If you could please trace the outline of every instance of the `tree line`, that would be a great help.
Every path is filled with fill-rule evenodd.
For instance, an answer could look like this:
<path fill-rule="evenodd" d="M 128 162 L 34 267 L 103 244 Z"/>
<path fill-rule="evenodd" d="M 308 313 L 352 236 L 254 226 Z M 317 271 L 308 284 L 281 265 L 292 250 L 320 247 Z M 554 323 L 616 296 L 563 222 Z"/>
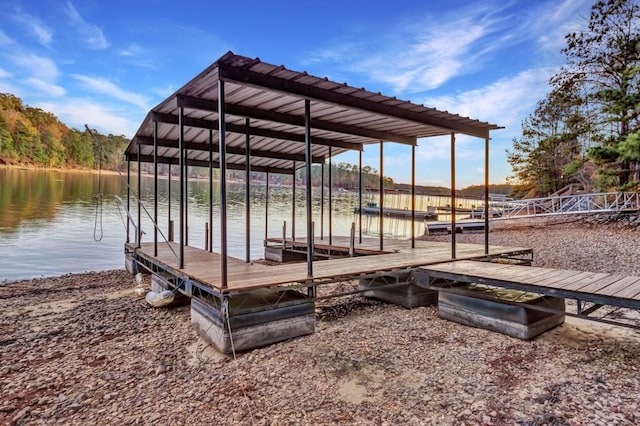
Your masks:
<path fill-rule="evenodd" d="M 521 192 L 529 191 L 538 195 L 550 194 L 570 184 L 579 185 L 586 191 L 601 190 L 638 190 L 640 185 L 640 7 L 637 0 L 599 0 L 592 6 L 586 28 L 565 35 L 566 45 L 562 50 L 567 62 L 549 81 L 550 92 L 537 105 L 534 111 L 522 124 L 522 137 L 513 140 L 513 148 L 507 151 L 507 158 L 514 171 L 513 182 L 519 184 Z"/>
<path fill-rule="evenodd" d="M 0 164 L 18 164 L 59 168 L 97 168 L 116 169 L 120 164 L 128 139 L 123 135 L 104 135 L 92 129 L 93 136 L 86 130 L 71 129 L 64 124 L 53 114 L 40 109 L 24 105 L 21 99 L 9 93 L 0 93 Z"/>

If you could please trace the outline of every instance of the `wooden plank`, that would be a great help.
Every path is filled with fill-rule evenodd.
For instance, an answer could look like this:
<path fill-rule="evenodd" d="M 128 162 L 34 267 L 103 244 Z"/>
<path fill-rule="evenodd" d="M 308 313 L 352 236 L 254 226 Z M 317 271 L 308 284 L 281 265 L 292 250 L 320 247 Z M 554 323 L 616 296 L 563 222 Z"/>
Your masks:
<path fill-rule="evenodd" d="M 594 273 L 593 275 L 587 278 L 579 280 L 567 285 L 563 286 L 562 289 L 568 291 L 582 292 L 581 289 L 592 284 L 597 283 L 610 278 L 611 274 L 605 273 Z"/>
<path fill-rule="evenodd" d="M 638 293 L 638 289 L 640 286 L 640 281 L 636 281 L 622 290 L 615 294 L 615 297 L 627 299 L 628 298 L 633 298 Z"/>
<path fill-rule="evenodd" d="M 621 297 L 617 295 L 628 287 L 632 286 L 636 283 L 640 282 L 640 277 L 634 276 L 628 276 L 620 280 L 613 284 L 603 289 L 602 289 L 600 293 L 606 296 Z"/>
<path fill-rule="evenodd" d="M 594 282 L 583 287 L 578 290 L 583 293 L 587 293 L 602 294 L 602 291 L 609 286 L 614 284 L 619 281 L 626 277 L 622 275 L 613 274 L 609 274 L 607 278 L 600 280 Z"/>

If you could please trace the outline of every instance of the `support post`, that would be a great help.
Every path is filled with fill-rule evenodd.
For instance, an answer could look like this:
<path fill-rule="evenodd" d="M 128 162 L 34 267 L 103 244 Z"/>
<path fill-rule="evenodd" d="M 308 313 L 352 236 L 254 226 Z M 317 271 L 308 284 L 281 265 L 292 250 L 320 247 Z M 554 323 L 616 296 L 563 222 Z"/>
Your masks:
<path fill-rule="evenodd" d="M 168 178 L 167 191 L 168 205 L 167 209 L 168 213 L 168 220 L 167 225 L 168 241 L 174 241 L 174 237 L 173 222 L 171 216 L 171 195 L 172 173 L 172 165 L 169 161 L 168 168 Z"/>
<path fill-rule="evenodd" d="M 227 204 L 226 181 L 226 131 L 225 108 L 225 82 L 222 80 L 218 80 L 218 104 L 219 126 L 219 148 L 220 178 L 220 213 L 221 229 L 220 233 L 221 243 L 221 288 L 226 291 L 228 284 L 228 269 L 227 258 L 228 254 L 227 249 Z"/>
<path fill-rule="evenodd" d="M 352 257 L 355 255 L 355 223 L 352 222 L 350 230 L 349 249 L 349 256 Z"/>
<path fill-rule="evenodd" d="M 137 169 L 138 167 L 137 174 L 137 213 L 136 244 L 137 248 L 141 248 L 141 234 L 142 230 L 141 223 L 141 165 L 141 146 L 139 143 L 137 146 Z"/>
<path fill-rule="evenodd" d="M 212 253 L 213 243 L 213 182 L 213 170 L 214 166 L 213 161 L 213 130 L 210 130 L 209 133 L 209 225 L 207 234 L 209 242 L 208 251 Z"/>
<path fill-rule="evenodd" d="M 265 197 L 265 228 L 264 243 L 265 247 L 267 245 L 268 233 L 268 223 L 269 201 L 269 172 L 266 172 L 266 176 Z"/>
<path fill-rule="evenodd" d="M 455 167 L 455 133 L 451 131 L 451 258 L 456 260 L 456 200 Z"/>
<path fill-rule="evenodd" d="M 158 255 L 158 226 L 157 228 L 158 220 L 158 156 L 157 152 L 158 148 L 158 123 L 154 121 L 154 133 L 153 137 L 154 141 L 154 152 L 153 156 L 154 162 L 154 216 L 153 220 L 154 224 L 154 256 L 157 257 Z"/>
<path fill-rule="evenodd" d="M 179 131 L 179 214 L 180 228 L 179 232 L 180 236 L 179 259 L 179 268 L 183 269 L 185 264 L 184 259 L 184 230 L 185 226 L 184 219 L 184 200 L 185 194 L 184 190 L 185 186 L 184 183 L 185 178 L 184 173 L 184 108 L 180 106 L 178 111 Z"/>
<path fill-rule="evenodd" d="M 127 208 L 126 237 L 126 243 L 130 243 L 130 203 L 131 181 L 131 162 L 129 157 L 127 155 Z"/>
<path fill-rule="evenodd" d="M 293 176 L 292 185 L 292 214 L 291 235 L 292 241 L 295 241 L 295 232 L 296 216 L 295 218 L 296 212 L 296 163 L 297 162 L 293 161 L 293 173 L 292 178 Z"/>
<path fill-rule="evenodd" d="M 484 185 L 484 193 L 485 203 L 484 207 L 485 215 L 484 219 L 485 223 L 484 230 L 484 239 L 485 255 L 489 255 L 489 214 L 490 216 L 489 207 L 490 209 L 489 200 L 489 142 L 490 140 L 488 136 L 485 140 L 485 162 Z"/>
<path fill-rule="evenodd" d="M 362 200 L 363 190 L 362 185 L 363 181 L 362 177 L 362 149 L 359 152 L 359 168 L 358 166 L 359 174 L 359 183 L 358 200 L 359 212 L 358 216 L 359 230 L 359 243 L 362 244 Z"/>
<path fill-rule="evenodd" d="M 415 247 L 415 205 L 416 185 L 415 178 L 416 160 L 415 156 L 416 152 L 416 148 L 415 144 L 411 146 L 412 152 L 411 175 L 411 248 L 414 249 Z"/>
<path fill-rule="evenodd" d="M 329 147 L 329 161 L 328 166 L 329 168 L 328 175 L 329 203 L 328 207 L 329 209 L 328 213 L 329 239 L 329 245 L 332 246 L 332 174 L 333 176 L 332 169 L 332 147 Z"/>
<path fill-rule="evenodd" d="M 379 247 L 382 252 L 384 245 L 384 194 L 384 147 L 383 149 L 384 143 L 381 139 L 380 144 L 380 170 L 379 183 L 380 187 L 379 189 L 380 193 L 379 206 Z"/>
<path fill-rule="evenodd" d="M 246 133 L 245 136 L 245 148 L 246 152 L 245 157 L 245 227 L 245 239 L 246 237 L 245 246 L 245 260 L 248 264 L 251 259 L 251 244 L 250 231 L 251 227 L 250 218 L 250 207 L 251 199 L 250 195 L 251 173 L 251 167 L 250 163 L 251 157 L 250 148 L 251 150 L 250 135 L 250 119 L 246 117 L 245 122 Z"/>
<path fill-rule="evenodd" d="M 324 197 L 325 175 L 325 162 L 323 161 L 321 165 L 321 186 L 320 209 L 320 239 L 323 240 L 324 236 Z"/>
<path fill-rule="evenodd" d="M 188 181 L 188 150 L 185 143 L 184 148 L 184 177 L 185 175 L 184 184 L 184 192 L 185 196 L 184 201 L 184 223 L 185 221 L 184 230 L 184 245 L 187 246 L 189 245 L 189 236 L 188 213 L 188 200 L 189 196 Z"/>
<path fill-rule="evenodd" d="M 306 193 L 306 210 L 307 244 L 307 274 L 308 278 L 313 278 L 313 236 L 312 199 L 311 176 L 312 153 L 311 148 L 311 121 L 310 102 L 307 98 L 305 101 L 305 151 L 306 171 L 305 175 Z M 309 297 L 314 297 L 314 287 L 312 286 L 308 288 Z M 294 170 L 294 182 L 295 180 L 295 168 Z"/>

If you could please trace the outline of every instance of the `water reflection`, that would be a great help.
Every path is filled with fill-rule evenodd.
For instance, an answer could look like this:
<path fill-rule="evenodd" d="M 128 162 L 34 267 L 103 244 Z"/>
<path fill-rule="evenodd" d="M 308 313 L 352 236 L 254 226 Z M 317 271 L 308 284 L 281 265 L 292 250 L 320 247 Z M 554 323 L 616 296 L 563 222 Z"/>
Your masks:
<path fill-rule="evenodd" d="M 126 238 L 124 209 L 114 202 L 116 194 L 126 200 L 126 178 L 113 174 L 100 176 L 88 173 L 8 169 L 0 168 L 0 282 L 40 276 L 58 275 L 63 273 L 120 268 L 123 264 L 123 244 Z M 292 212 L 291 187 L 270 186 L 268 216 L 265 207 L 265 185 L 251 185 L 250 250 L 252 259 L 262 258 L 264 237 L 282 237 L 284 221 L 290 237 L 294 218 Z M 188 213 L 189 245 L 204 248 L 205 234 L 205 223 L 209 221 L 209 181 L 195 180 L 188 184 Z M 228 235 L 230 255 L 244 259 L 246 235 L 245 220 L 245 183 L 232 183 L 228 187 Z M 333 197 L 333 235 L 348 235 L 352 223 L 357 219 L 353 212 L 358 202 L 357 193 L 336 191 Z M 169 218 L 175 221 L 175 231 L 178 236 L 178 202 L 179 186 L 177 180 L 171 181 L 171 203 L 169 204 L 169 181 L 165 178 L 159 180 L 159 228 L 167 236 Z M 329 233 L 328 214 L 328 199 L 325 200 L 323 224 L 320 218 L 320 190 L 314 187 L 312 203 L 314 212 L 313 218 L 316 236 L 322 232 L 326 239 Z M 299 187 L 296 193 L 295 226 L 296 237 L 306 235 L 305 190 Z M 411 231 L 409 222 L 385 219 L 385 236 L 408 237 Z M 153 215 L 153 178 L 144 175 L 141 180 L 141 198 L 149 213 Z M 214 250 L 220 251 L 220 235 L 218 187 L 216 182 L 214 189 L 213 210 Z M 385 206 L 395 208 L 410 208 L 409 195 L 389 193 L 385 198 Z M 449 199 L 440 197 L 417 197 L 416 209 L 426 209 L 427 205 L 445 205 Z M 153 227 L 151 219 L 142 211 L 143 241 L 153 241 Z M 378 235 L 378 218 L 368 218 L 362 222 L 365 234 Z M 96 194 L 103 194 L 103 214 L 96 214 Z M 365 201 L 377 202 L 377 194 L 365 194 Z M 131 202 L 132 217 L 137 218 L 137 203 Z M 416 236 L 424 231 L 424 224 L 416 224 Z M 132 179 L 133 192 L 137 193 L 137 179 Z"/>

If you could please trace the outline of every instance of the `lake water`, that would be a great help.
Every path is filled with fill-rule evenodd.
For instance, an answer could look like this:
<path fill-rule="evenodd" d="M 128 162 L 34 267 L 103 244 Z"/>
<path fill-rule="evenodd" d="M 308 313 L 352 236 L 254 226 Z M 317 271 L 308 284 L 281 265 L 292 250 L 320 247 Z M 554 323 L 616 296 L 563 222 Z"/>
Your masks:
<path fill-rule="evenodd" d="M 116 194 L 126 201 L 126 178 L 118 175 L 101 175 L 99 184 L 98 175 L 79 172 L 39 171 L 0 168 L 0 283 L 28 278 L 94 270 L 104 270 L 124 267 L 124 243 L 126 239 L 125 212 L 115 201 Z M 282 237 L 283 222 L 287 220 L 287 236 L 291 233 L 292 210 L 291 205 L 291 188 L 271 186 L 269 193 L 268 225 L 265 221 L 265 185 L 251 185 L 251 258 L 256 259 L 263 257 L 263 243 L 266 225 L 269 237 Z M 204 248 L 205 226 L 209 216 L 209 184 L 205 181 L 191 181 L 189 185 L 188 208 L 189 245 Z M 244 183 L 230 183 L 228 187 L 228 238 L 230 255 L 243 259 L 245 255 Z M 333 235 L 348 235 L 352 222 L 358 221 L 353 212 L 358 202 L 357 192 L 335 191 L 333 195 Z M 168 214 L 168 179 L 159 180 L 159 227 L 167 236 Z M 305 189 L 298 188 L 296 195 L 296 236 L 301 237 L 306 234 L 305 203 Z M 409 221 L 386 218 L 384 236 L 408 238 L 411 232 Z M 153 215 L 153 177 L 143 176 L 140 193 L 143 205 Z M 387 193 L 384 206 L 392 208 L 410 208 L 410 197 L 406 194 Z M 449 201 L 448 197 L 418 196 L 416 200 L 416 210 L 426 210 L 427 206 L 445 206 Z M 217 184 L 214 189 L 214 251 L 219 251 L 219 204 Z M 171 184 L 171 213 L 178 234 L 178 182 L 174 180 Z M 316 235 L 320 234 L 320 189 L 314 187 L 314 218 Z M 378 235 L 378 218 L 363 218 L 364 235 Z M 142 241 L 153 241 L 153 224 L 143 211 L 142 229 L 144 233 Z M 325 192 L 324 237 L 328 238 L 328 200 Z M 102 215 L 97 210 L 96 195 L 102 194 Z M 377 194 L 365 194 L 365 201 L 379 202 Z M 424 224 L 416 224 L 416 236 L 424 233 Z M 132 216 L 137 219 L 137 204 L 132 200 Z M 137 192 L 136 178 L 132 176 L 133 191 Z"/>

